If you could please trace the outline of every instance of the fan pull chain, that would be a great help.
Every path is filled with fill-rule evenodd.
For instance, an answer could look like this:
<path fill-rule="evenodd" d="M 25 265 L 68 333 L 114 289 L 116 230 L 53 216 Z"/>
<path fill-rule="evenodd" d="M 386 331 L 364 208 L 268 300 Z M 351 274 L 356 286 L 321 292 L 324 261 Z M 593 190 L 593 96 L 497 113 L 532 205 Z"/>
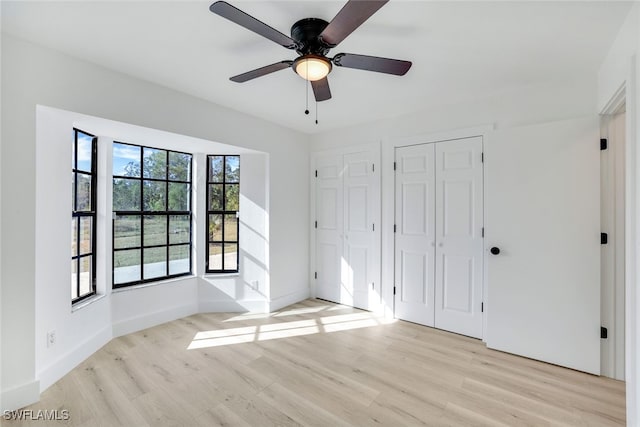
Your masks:
<path fill-rule="evenodd" d="M 309 95 L 309 89 L 310 81 L 306 80 L 305 86 L 306 92 L 306 105 L 305 114 L 308 115 L 309 113 L 308 101 Z M 307 72 L 307 77 L 308 75 L 308 61 L 306 64 Z"/>
<path fill-rule="evenodd" d="M 318 103 L 316 100 L 316 104 L 315 115 L 316 115 L 315 120 L 315 124 L 318 125 Z"/>

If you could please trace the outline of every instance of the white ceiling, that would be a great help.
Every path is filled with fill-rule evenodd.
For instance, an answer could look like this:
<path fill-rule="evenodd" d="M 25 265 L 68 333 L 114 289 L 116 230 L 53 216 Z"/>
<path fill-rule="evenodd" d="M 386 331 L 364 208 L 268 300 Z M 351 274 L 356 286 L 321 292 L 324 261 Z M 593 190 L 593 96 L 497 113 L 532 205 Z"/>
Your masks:
<path fill-rule="evenodd" d="M 295 53 L 209 12 L 209 1 L 177 1 L 78 1 L 64 2 L 2 1 L 2 31 L 58 50 L 103 66 L 307 133 L 313 133 L 391 117 L 446 103 L 462 102 L 523 85 L 556 84 L 595 74 L 631 6 L 630 2 L 596 1 L 550 2 L 475 2 L 391 1 L 331 52 L 330 56 L 342 52 L 388 57 L 413 61 L 413 68 L 403 77 L 335 67 L 329 77 L 333 98 L 319 105 L 319 126 L 313 122 L 314 104 L 311 116 L 305 116 L 305 82 L 288 69 L 242 84 L 230 82 L 228 77 L 265 65 L 295 57 Z M 330 21 L 345 1 L 228 1 L 287 35 L 293 22 L 306 17 L 317 17 Z"/>

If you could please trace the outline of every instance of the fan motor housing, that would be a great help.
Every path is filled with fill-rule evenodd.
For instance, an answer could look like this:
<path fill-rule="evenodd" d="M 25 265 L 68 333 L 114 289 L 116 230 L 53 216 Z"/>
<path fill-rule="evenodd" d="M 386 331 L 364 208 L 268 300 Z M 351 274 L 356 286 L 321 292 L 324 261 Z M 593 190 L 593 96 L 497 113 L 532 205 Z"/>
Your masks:
<path fill-rule="evenodd" d="M 291 38 L 299 43 L 299 48 L 295 50 L 301 55 L 314 54 L 324 56 L 328 53 L 330 47 L 320 41 L 319 36 L 328 24 L 328 22 L 318 18 L 306 18 L 296 22 L 291 29 Z"/>

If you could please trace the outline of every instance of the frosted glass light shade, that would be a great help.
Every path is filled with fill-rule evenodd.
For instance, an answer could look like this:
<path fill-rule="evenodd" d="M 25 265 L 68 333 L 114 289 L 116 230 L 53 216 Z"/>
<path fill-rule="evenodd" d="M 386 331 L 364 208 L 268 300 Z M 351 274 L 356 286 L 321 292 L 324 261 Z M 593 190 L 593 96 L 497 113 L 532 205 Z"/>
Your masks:
<path fill-rule="evenodd" d="M 299 76 L 309 81 L 315 81 L 320 80 L 327 76 L 331 70 L 331 62 L 327 59 L 319 56 L 311 55 L 306 55 L 297 59 L 294 63 L 294 70 Z"/>

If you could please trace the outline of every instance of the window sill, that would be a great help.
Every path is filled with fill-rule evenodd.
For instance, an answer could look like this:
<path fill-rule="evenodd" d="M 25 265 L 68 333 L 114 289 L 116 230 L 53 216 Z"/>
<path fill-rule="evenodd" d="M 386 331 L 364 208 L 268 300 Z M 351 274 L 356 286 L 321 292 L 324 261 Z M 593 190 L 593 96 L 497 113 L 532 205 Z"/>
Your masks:
<path fill-rule="evenodd" d="M 75 304 L 72 305 L 71 310 L 72 313 L 92 304 L 102 299 L 107 296 L 104 294 L 96 294 Z"/>
<path fill-rule="evenodd" d="M 202 277 L 205 279 L 228 278 L 235 277 L 239 277 L 241 276 L 240 272 L 235 272 L 237 273 L 205 273 Z"/>
<path fill-rule="evenodd" d="M 111 293 L 119 293 L 123 292 L 132 291 L 144 288 L 153 287 L 170 283 L 173 283 L 187 279 L 192 279 L 196 277 L 195 275 L 191 274 L 189 275 L 185 275 L 177 277 L 166 279 L 154 282 L 145 283 L 117 288 L 112 288 Z"/>

